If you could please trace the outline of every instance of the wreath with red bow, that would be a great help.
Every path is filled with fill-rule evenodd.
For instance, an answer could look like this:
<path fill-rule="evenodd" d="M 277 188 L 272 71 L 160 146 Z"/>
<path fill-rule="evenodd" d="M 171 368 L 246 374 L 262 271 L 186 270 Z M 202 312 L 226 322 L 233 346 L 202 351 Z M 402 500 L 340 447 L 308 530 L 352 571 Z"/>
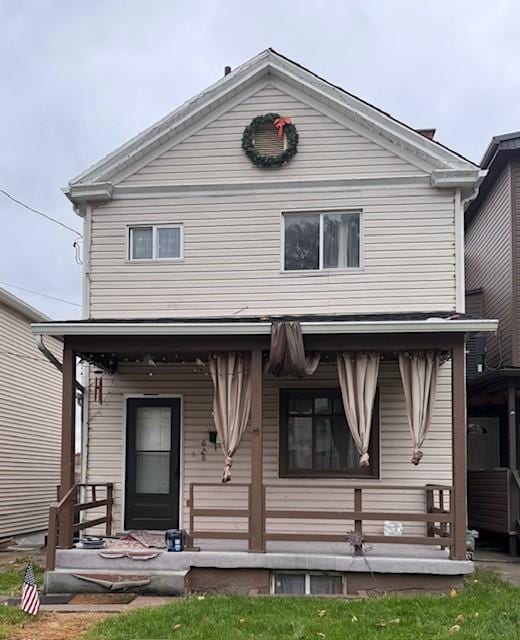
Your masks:
<path fill-rule="evenodd" d="M 272 167 L 281 166 L 287 163 L 297 152 L 298 141 L 299 137 L 296 128 L 292 123 L 290 118 L 276 113 L 269 113 L 255 117 L 244 130 L 242 138 L 242 148 L 252 163 L 259 167 Z M 259 153 L 255 147 L 255 135 L 260 126 L 272 123 L 277 130 L 279 139 L 283 139 L 285 134 L 287 143 L 286 147 L 280 154 L 274 155 L 268 155 Z"/>

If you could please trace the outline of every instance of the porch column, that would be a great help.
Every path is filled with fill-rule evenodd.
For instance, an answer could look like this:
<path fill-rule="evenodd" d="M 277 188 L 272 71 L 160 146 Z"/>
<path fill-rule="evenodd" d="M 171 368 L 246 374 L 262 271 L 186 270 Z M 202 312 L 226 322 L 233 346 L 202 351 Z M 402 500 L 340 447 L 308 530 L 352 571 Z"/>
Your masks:
<path fill-rule="evenodd" d="M 75 480 L 75 430 L 76 408 L 76 353 L 65 340 L 63 354 L 62 389 L 62 418 L 60 500 L 74 484 Z M 73 500 L 69 500 L 62 510 L 59 516 L 59 548 L 71 548 L 73 544 L 73 529 L 74 519 Z"/>
<path fill-rule="evenodd" d="M 508 397 L 508 434 L 509 454 L 508 464 L 510 472 L 518 468 L 517 449 L 516 399 L 516 380 L 509 380 L 507 385 Z M 509 525 L 509 554 L 516 557 L 518 550 L 518 544 L 517 527 L 516 523 L 519 515 L 518 502 L 518 492 L 515 486 L 510 486 L 508 495 Z M 507 479 L 511 483 L 512 478 Z"/>
<path fill-rule="evenodd" d="M 251 471 L 249 533 L 249 551 L 256 552 L 265 552 L 265 547 L 264 535 L 265 531 L 264 510 L 263 467 L 263 434 L 262 403 L 263 387 L 262 383 L 263 371 L 262 350 L 253 350 L 251 354 L 251 427 L 252 431 L 251 442 Z"/>
<path fill-rule="evenodd" d="M 452 513 L 452 532 L 453 544 L 451 548 L 451 559 L 462 560 L 466 558 L 467 503 L 466 497 L 467 489 L 466 434 L 466 395 L 465 372 L 465 345 L 464 336 L 460 336 L 452 350 L 452 477 L 453 489 L 451 509 Z"/>

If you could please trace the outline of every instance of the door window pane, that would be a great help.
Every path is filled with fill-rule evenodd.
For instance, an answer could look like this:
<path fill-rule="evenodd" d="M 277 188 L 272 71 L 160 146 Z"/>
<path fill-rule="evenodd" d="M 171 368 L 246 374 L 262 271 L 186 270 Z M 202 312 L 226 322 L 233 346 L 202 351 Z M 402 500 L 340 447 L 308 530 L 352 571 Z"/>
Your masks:
<path fill-rule="evenodd" d="M 157 257 L 161 259 L 170 258 L 180 258 L 180 228 L 165 228 L 157 227 Z"/>
<path fill-rule="evenodd" d="M 358 213 L 338 214 L 323 214 L 323 266 L 325 269 L 330 268 L 336 268 L 359 267 L 359 229 L 360 217 Z"/>
<path fill-rule="evenodd" d="M 296 469 L 307 469 L 312 467 L 312 417 L 290 417 L 288 423 L 288 446 L 289 468 Z"/>
<path fill-rule="evenodd" d="M 305 574 L 285 574 L 279 573 L 275 575 L 274 586 L 275 584 L 274 593 L 277 594 L 286 594 L 305 595 Z"/>
<path fill-rule="evenodd" d="M 136 493 L 141 494 L 168 494 L 170 491 L 170 452 L 136 452 Z"/>
<path fill-rule="evenodd" d="M 320 214 L 307 215 L 293 214 L 284 215 L 285 234 L 284 261 L 284 268 L 287 270 L 315 270 L 319 269 L 319 242 Z"/>
<path fill-rule="evenodd" d="M 132 259 L 153 259 L 153 231 L 152 227 L 136 227 L 131 229 L 131 243 L 132 247 L 131 256 Z"/>
<path fill-rule="evenodd" d="M 136 451 L 170 451 L 171 445 L 171 407 L 138 407 L 136 411 Z"/>

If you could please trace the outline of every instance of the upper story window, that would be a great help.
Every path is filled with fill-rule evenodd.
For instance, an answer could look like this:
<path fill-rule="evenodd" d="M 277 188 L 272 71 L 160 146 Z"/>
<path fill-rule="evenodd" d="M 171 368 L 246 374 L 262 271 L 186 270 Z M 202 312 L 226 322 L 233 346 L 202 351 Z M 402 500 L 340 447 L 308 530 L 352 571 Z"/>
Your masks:
<path fill-rule="evenodd" d="M 283 215 L 284 233 L 284 250 L 283 263 L 285 271 L 300 270 L 323 270 L 360 268 L 360 233 L 361 211 L 351 211 L 349 212 L 290 213 Z"/>
<path fill-rule="evenodd" d="M 129 234 L 129 259 L 137 261 L 140 260 L 178 260 L 183 258 L 183 251 L 182 242 L 183 240 L 182 225 L 154 225 L 152 226 L 138 226 L 130 227 Z"/>

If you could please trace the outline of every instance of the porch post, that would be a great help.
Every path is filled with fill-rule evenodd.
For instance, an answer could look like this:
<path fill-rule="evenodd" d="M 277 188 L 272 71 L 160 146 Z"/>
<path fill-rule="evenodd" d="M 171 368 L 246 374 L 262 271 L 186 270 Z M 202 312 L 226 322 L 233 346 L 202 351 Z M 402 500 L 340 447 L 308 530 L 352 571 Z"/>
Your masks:
<path fill-rule="evenodd" d="M 516 402 L 516 380 L 509 380 L 507 385 L 508 397 L 508 426 L 509 460 L 508 458 L 509 473 L 508 482 L 511 483 L 511 471 L 518 469 L 517 450 Z M 518 538 L 516 534 L 517 530 L 518 506 L 518 492 L 514 485 L 509 484 L 508 498 L 509 526 L 509 554 L 516 557 L 518 550 Z"/>
<path fill-rule="evenodd" d="M 251 472 L 249 532 L 249 551 L 256 552 L 265 552 L 265 547 L 264 535 L 265 531 L 264 510 L 263 467 L 263 452 L 262 387 L 263 369 L 262 350 L 253 350 L 251 354 L 251 425 L 252 432 L 251 441 Z"/>
<path fill-rule="evenodd" d="M 453 543 L 451 547 L 451 559 L 462 560 L 466 558 L 467 503 L 466 496 L 467 489 L 466 438 L 466 395 L 465 372 L 465 345 L 464 336 L 460 336 L 452 350 L 452 476 L 453 490 L 450 507 L 452 512 L 452 533 Z"/>
<path fill-rule="evenodd" d="M 63 354 L 62 389 L 62 422 L 61 445 L 61 465 L 60 498 L 64 496 L 72 487 L 75 481 L 75 438 L 76 396 L 76 353 L 65 340 Z M 62 509 L 59 515 L 59 548 L 71 548 L 73 544 L 74 499 L 70 499 Z"/>

